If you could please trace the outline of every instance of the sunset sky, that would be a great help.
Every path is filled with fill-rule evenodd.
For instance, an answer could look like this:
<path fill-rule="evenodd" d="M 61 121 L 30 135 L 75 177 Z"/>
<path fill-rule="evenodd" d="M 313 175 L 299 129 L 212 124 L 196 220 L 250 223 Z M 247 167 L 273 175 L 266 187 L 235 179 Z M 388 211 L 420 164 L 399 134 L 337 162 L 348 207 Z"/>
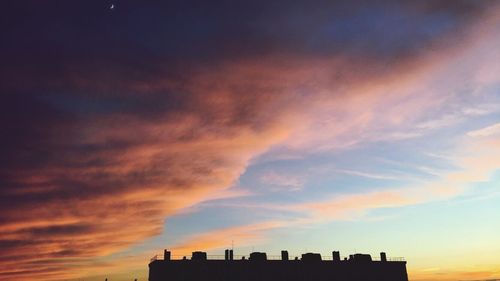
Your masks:
<path fill-rule="evenodd" d="M 410 281 L 500 279 L 500 1 L 135 1 L 121 0 L 41 1 L 3 1 L 0 5 L 0 281 L 68 280 L 108 281 L 147 280 L 149 258 L 167 248 L 178 257 L 199 249 L 215 255 L 234 245 L 236 256 L 262 250 L 273 256 L 286 248 L 293 257 L 305 252 L 317 252 L 329 257 L 334 249 L 344 256 L 358 252 L 376 255 L 383 250 L 391 257 L 405 257 Z"/>

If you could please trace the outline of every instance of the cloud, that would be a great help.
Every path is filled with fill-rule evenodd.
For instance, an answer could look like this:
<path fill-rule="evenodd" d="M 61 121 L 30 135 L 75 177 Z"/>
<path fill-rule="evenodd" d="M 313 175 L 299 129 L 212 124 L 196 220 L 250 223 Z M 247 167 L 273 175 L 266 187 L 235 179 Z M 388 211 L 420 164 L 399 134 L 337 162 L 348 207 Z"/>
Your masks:
<path fill-rule="evenodd" d="M 418 203 L 419 199 L 408 195 L 407 192 L 378 191 L 369 193 L 353 195 L 345 195 L 334 199 L 321 202 L 306 203 L 296 206 L 296 208 L 312 212 L 313 217 L 313 221 L 321 218 L 323 220 L 335 220 L 350 219 L 358 217 L 366 211 L 371 209 L 382 208 L 400 207 L 413 204 Z"/>
<path fill-rule="evenodd" d="M 479 182 L 488 181 L 494 172 L 500 170 L 500 140 L 497 136 L 484 139 L 474 139 L 474 141 L 466 141 L 456 148 L 457 152 L 454 156 L 454 164 L 458 166 L 455 170 L 437 174 L 439 178 L 429 182 L 388 190 L 378 190 L 355 194 L 342 194 L 335 197 L 314 202 L 309 202 L 288 206 L 289 210 L 309 212 L 310 216 L 305 222 L 309 221 L 315 223 L 323 221 L 361 218 L 371 210 L 382 208 L 394 208 L 430 202 L 450 199 L 461 194 L 472 184 Z"/>
<path fill-rule="evenodd" d="M 500 123 L 499 123 L 477 130 L 468 132 L 467 135 L 473 137 L 486 137 L 500 133 Z"/>
<path fill-rule="evenodd" d="M 344 192 L 333 195 L 324 195 L 318 200 L 305 199 L 300 203 L 291 204 L 281 203 L 242 203 L 232 204 L 222 203 L 226 207 L 253 208 L 269 212 L 278 211 L 282 214 L 288 212 L 293 215 L 291 219 L 281 221 L 283 227 L 296 227 L 339 220 L 352 220 L 367 219 L 371 211 L 378 209 L 394 209 L 409 206 L 453 199 L 467 191 L 474 184 L 491 180 L 492 174 L 500 169 L 500 139 L 496 136 L 490 136 L 486 138 L 464 138 L 447 159 L 455 168 L 451 170 L 437 170 L 433 171 L 435 178 L 429 181 L 421 181 L 408 185 L 388 188 L 380 187 L 366 191 L 351 193 Z M 385 176 L 361 173 L 347 170 L 349 174 L 377 179 L 393 179 Z M 483 195 L 486 196 L 497 196 L 495 193 Z"/>
<path fill-rule="evenodd" d="M 281 174 L 274 172 L 267 172 L 260 176 L 260 182 L 265 185 L 271 186 L 271 189 L 278 190 L 282 189 L 291 190 L 301 190 L 304 185 L 304 179 L 299 177 L 286 174 Z"/>
<path fill-rule="evenodd" d="M 336 169 L 333 171 L 337 172 L 342 173 L 349 175 L 364 177 L 372 179 L 383 180 L 394 180 L 399 179 L 395 176 L 391 175 L 378 174 L 352 170 L 340 169 Z"/>
<path fill-rule="evenodd" d="M 76 277 L 97 258 L 110 255 L 161 232 L 165 218 L 224 191 L 233 184 L 255 158 L 278 145 L 288 148 L 325 150 L 352 145 L 360 141 L 407 137 L 392 130 L 429 108 L 431 94 L 413 98 L 413 93 L 398 93 L 414 75 L 430 68 L 430 59 L 420 49 L 449 51 L 442 42 L 461 38 L 459 30 L 482 18 L 485 7 L 471 3 L 398 5 L 388 10 L 373 9 L 374 19 L 365 16 L 374 8 L 339 4 L 322 4 L 311 10 L 310 16 L 303 17 L 303 4 L 292 5 L 283 14 L 280 4 L 258 3 L 239 8 L 230 3 L 226 9 L 207 4 L 170 3 L 158 8 L 124 1 L 113 15 L 92 3 L 42 5 L 35 0 L 12 5 L 6 19 L 9 23 L 2 52 L 0 123 L 2 134 L 0 149 L 0 258 L 5 265 L 0 268 L 2 280 L 46 280 Z M 273 223 L 226 230 L 194 238 L 200 247 L 218 247 L 215 236 L 249 233 L 249 239 L 260 238 L 260 232 L 280 224 Z M 407 199 L 396 194 L 373 194 L 359 197 L 370 208 L 408 203 Z M 337 199 L 329 210 L 335 214 L 335 207 L 353 210 L 352 199 Z M 194 247 L 194 240 L 177 247 L 186 252 Z M 395 87 L 395 92 L 385 94 L 385 82 Z M 430 102 L 436 108 L 446 99 L 437 99 Z M 349 16 L 335 17 L 352 8 L 354 12 Z M 449 15 L 451 23 L 440 19 L 442 13 Z M 387 26 L 402 28 L 387 33 Z"/>
<path fill-rule="evenodd" d="M 434 271 L 418 270 L 413 270 L 409 271 L 409 276 L 412 276 L 412 279 L 425 281 L 426 280 L 453 281 L 453 280 L 470 281 L 494 281 L 499 280 L 497 277 L 499 272 L 498 269 L 487 269 L 482 266 L 479 268 L 475 268 L 467 270 L 454 270 L 443 268 L 439 268 Z"/>
<path fill-rule="evenodd" d="M 210 133 L 182 143 L 167 140 L 151 132 L 143 132 L 147 124 L 130 125 L 135 121 L 122 123 L 122 117 L 112 121 L 101 121 L 105 135 L 89 134 L 91 139 L 79 139 L 75 149 L 91 146 L 96 148 L 75 153 L 71 150 L 57 150 L 60 154 L 70 153 L 68 158 L 56 156 L 55 161 L 48 161 L 36 169 L 4 171 L 2 197 L 2 224 L 0 228 L 2 251 L 0 259 L 15 259 L 22 262 L 11 267 L 19 269 L 19 275 L 13 279 L 37 275 L 37 271 L 25 272 L 25 264 L 32 259 L 48 259 L 77 257 L 82 258 L 106 255 L 160 233 L 165 216 L 210 197 L 212 192 L 226 188 L 243 172 L 246 163 L 252 155 L 267 146 L 274 137 L 274 133 L 264 134 L 234 130 L 229 137 L 223 139 Z M 100 147 L 109 145 L 122 128 L 114 130 L 108 128 L 126 124 L 131 131 L 119 138 L 129 144 L 119 150 L 107 149 L 103 153 Z M 141 130 L 143 144 L 134 140 L 134 134 Z M 67 259 L 66 265 L 71 265 L 71 260 Z M 15 272 L 11 272 L 9 276 L 14 276 Z M 166 138 L 172 137 L 168 132 Z M 33 257 L 34 250 L 38 255 Z M 14 202 L 14 206 L 7 202 Z"/>

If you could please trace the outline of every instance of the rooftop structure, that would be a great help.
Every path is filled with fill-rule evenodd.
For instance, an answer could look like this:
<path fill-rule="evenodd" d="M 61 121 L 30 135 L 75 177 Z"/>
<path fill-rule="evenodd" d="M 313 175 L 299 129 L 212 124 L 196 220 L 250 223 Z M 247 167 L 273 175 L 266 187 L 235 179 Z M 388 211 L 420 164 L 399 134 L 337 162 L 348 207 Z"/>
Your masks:
<path fill-rule="evenodd" d="M 224 256 L 209 256 L 204 252 L 197 251 L 192 253 L 191 258 L 185 257 L 174 259 L 170 251 L 165 250 L 163 255 L 159 255 L 152 258 L 149 264 L 149 281 L 196 281 L 200 280 L 207 281 L 275 281 L 280 280 L 289 281 L 408 281 L 406 262 L 401 258 L 388 258 L 384 252 L 380 253 L 380 257 L 376 259 L 367 254 L 354 254 L 341 258 L 339 251 L 334 251 L 330 257 L 324 257 L 317 253 L 306 253 L 289 260 L 288 251 L 281 251 L 281 256 L 270 256 L 262 252 L 254 252 L 247 256 L 234 256 L 233 250 L 226 250 Z"/>

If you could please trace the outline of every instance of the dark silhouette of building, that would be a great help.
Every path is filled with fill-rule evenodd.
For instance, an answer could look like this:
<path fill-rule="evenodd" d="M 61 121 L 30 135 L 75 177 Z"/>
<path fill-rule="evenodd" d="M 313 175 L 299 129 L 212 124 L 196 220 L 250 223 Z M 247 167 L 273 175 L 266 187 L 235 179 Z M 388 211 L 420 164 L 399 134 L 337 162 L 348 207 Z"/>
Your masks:
<path fill-rule="evenodd" d="M 338 251 L 332 252 L 332 257 L 324 260 L 320 254 L 314 253 L 308 253 L 302 254 L 301 259 L 297 258 L 290 260 L 287 251 L 281 251 L 281 259 L 268 259 L 267 254 L 262 252 L 255 252 L 250 254 L 248 259 L 243 256 L 236 259 L 233 255 L 233 250 L 226 250 L 224 259 L 210 259 L 205 252 L 193 252 L 191 259 L 172 259 L 170 251 L 165 250 L 163 258 L 154 257 L 149 264 L 149 281 L 287 281 L 408 281 L 406 262 L 401 258 L 388 259 L 385 253 L 380 253 L 380 260 L 373 260 L 369 254 L 354 254 L 342 260 Z"/>

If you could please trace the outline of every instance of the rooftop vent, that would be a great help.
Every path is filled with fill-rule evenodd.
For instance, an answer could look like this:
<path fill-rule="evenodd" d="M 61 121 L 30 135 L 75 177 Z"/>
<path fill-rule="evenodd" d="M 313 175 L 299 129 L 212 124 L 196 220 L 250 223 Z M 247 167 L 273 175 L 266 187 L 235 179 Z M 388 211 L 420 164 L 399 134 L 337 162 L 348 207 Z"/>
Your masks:
<path fill-rule="evenodd" d="M 192 258 L 190 259 L 197 261 L 203 261 L 207 260 L 207 254 L 206 252 L 196 251 L 194 252 L 192 252 Z"/>
<path fill-rule="evenodd" d="M 267 260 L 267 256 L 266 253 L 262 252 L 253 252 L 252 254 L 251 252 L 249 259 L 253 261 L 265 261 Z"/>
<path fill-rule="evenodd" d="M 301 260 L 304 261 L 308 262 L 311 261 L 321 261 L 322 259 L 321 255 L 318 253 L 304 253 L 306 254 L 302 254 Z"/>

